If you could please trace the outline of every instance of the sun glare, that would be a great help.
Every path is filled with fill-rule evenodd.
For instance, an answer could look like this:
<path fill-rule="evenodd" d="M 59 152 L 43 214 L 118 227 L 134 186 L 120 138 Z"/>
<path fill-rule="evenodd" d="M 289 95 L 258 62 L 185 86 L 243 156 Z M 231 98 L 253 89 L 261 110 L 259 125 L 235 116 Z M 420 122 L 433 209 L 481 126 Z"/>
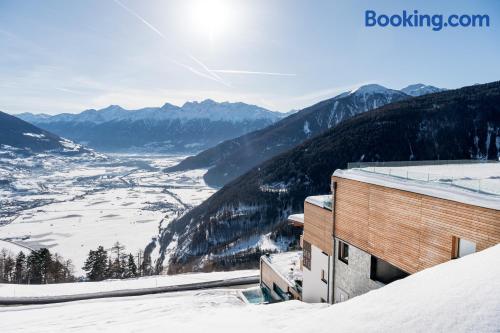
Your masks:
<path fill-rule="evenodd" d="M 212 42 L 216 40 L 222 36 L 226 30 L 230 28 L 233 17 L 228 1 L 220 0 L 198 0 L 193 2 L 191 10 L 191 23 L 193 27 L 197 32 L 205 35 Z"/>

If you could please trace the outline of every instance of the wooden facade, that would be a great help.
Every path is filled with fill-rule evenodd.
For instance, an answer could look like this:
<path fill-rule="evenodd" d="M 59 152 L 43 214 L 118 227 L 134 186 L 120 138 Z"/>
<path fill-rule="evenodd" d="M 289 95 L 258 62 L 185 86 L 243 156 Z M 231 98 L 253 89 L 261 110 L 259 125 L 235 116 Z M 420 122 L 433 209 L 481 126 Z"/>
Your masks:
<path fill-rule="evenodd" d="M 333 255 L 333 220 L 332 211 L 307 202 L 304 202 L 304 227 L 303 240 L 317 247 L 329 255 Z"/>
<path fill-rule="evenodd" d="M 367 252 L 392 264 L 409 273 L 413 273 L 447 261 L 454 258 L 456 239 L 464 239 L 475 243 L 477 252 L 500 243 L 500 210 L 494 210 L 386 187 L 333 176 L 332 181 L 337 182 L 334 207 L 335 227 L 335 236 Z M 331 254 L 331 231 L 333 224 L 333 215 L 329 223 L 325 214 L 319 213 L 320 207 L 312 208 L 306 203 L 305 216 L 304 239 L 314 244 L 325 246 L 324 251 Z M 322 228 L 318 223 L 324 223 Z"/>

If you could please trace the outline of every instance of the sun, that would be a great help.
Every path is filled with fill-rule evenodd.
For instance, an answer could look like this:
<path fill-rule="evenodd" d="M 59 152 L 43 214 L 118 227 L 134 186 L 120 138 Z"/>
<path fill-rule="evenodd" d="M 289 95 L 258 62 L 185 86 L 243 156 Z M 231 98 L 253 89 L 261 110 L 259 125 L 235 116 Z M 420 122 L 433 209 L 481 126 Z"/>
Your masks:
<path fill-rule="evenodd" d="M 229 1 L 221 0 L 197 0 L 192 3 L 191 12 L 191 25 L 197 32 L 204 35 L 212 42 L 213 42 L 222 37 L 226 31 L 230 28 L 233 17 Z"/>

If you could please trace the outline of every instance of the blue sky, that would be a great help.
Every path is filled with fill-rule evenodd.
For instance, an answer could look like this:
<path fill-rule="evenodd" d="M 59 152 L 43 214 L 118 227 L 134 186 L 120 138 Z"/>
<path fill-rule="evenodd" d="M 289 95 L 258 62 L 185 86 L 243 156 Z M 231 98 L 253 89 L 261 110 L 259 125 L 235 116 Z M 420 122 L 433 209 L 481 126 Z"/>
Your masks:
<path fill-rule="evenodd" d="M 301 108 L 365 83 L 379 83 L 391 88 L 399 88 L 418 82 L 449 88 L 500 80 L 500 1 L 493 0 L 441 1 L 379 1 L 207 0 L 84 0 L 80 1 L 54 0 L 0 0 L 0 110 L 12 113 L 30 112 L 43 113 L 79 112 L 89 108 L 101 108 L 111 104 L 118 104 L 128 108 L 162 105 L 166 102 L 182 104 L 186 101 L 210 98 L 220 101 L 244 101 L 280 111 Z M 436 32 L 428 28 L 365 28 L 364 11 L 371 8 L 379 13 L 398 14 L 404 9 L 433 14 L 489 14 L 491 27 L 487 28 L 455 28 Z"/>

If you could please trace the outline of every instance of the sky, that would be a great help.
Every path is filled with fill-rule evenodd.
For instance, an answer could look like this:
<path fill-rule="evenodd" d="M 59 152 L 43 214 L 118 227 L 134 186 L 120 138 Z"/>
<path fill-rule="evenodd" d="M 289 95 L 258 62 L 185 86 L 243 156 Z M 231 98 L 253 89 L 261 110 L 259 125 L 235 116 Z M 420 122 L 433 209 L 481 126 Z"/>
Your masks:
<path fill-rule="evenodd" d="M 218 101 L 241 101 L 284 112 L 305 107 L 363 84 L 376 83 L 396 89 L 420 82 L 446 88 L 454 88 L 500 80 L 500 0 L 453 0 L 431 1 L 387 0 L 370 1 L 352 0 L 333 1 L 283 0 L 77 0 L 0 0 L 0 110 L 14 114 L 25 112 L 55 114 L 64 112 L 75 113 L 92 108 L 98 109 L 114 104 L 131 109 L 170 103 L 180 105 L 187 101 L 210 99 Z M 379 13 L 400 14 L 403 9 L 431 14 L 489 14 L 490 28 L 458 28 L 433 31 L 429 28 L 398 28 L 364 27 L 365 10 L 373 10 Z"/>

